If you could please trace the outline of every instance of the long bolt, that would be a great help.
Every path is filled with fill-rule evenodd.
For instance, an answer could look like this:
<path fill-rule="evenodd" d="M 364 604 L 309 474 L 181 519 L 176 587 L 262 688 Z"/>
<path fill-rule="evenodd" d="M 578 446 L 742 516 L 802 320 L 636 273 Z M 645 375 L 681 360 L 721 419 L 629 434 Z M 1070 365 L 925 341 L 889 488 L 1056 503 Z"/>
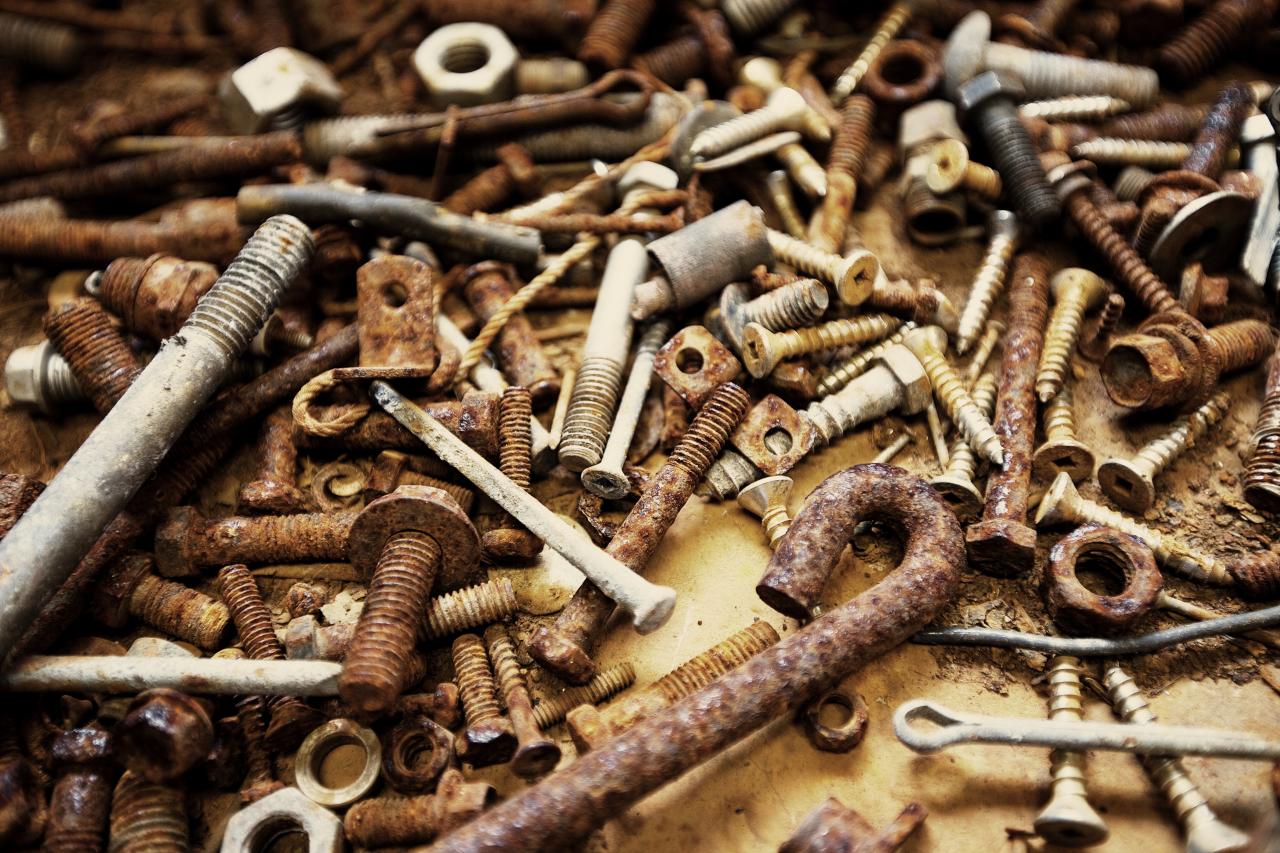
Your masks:
<path fill-rule="evenodd" d="M 496 675 L 498 688 L 508 713 L 517 743 L 516 749 L 511 761 L 511 770 L 522 779 L 537 779 L 553 769 L 560 761 L 561 749 L 555 742 L 543 736 L 535 716 L 525 677 L 516 659 L 514 647 L 505 627 L 494 625 L 485 631 L 484 638 Z"/>
<path fill-rule="evenodd" d="M 944 498 L 962 522 L 970 522 L 979 518 L 983 508 L 983 494 L 973 482 L 977 466 L 977 459 L 966 438 L 962 434 L 954 440 L 949 450 L 949 460 L 942 473 L 929 482 Z M 994 412 L 997 389 L 997 376 L 989 371 L 981 376 L 971 391 L 975 405 L 988 417 Z"/>
<path fill-rule="evenodd" d="M 511 386 L 503 391 L 499 429 L 500 469 L 513 483 L 527 491 L 530 485 L 532 468 L 532 436 L 530 425 L 532 414 L 532 399 L 529 390 L 521 386 Z M 496 562 L 512 561 L 522 563 L 532 560 L 543 549 L 541 541 L 508 514 L 482 535 L 482 543 L 485 555 Z"/>
<path fill-rule="evenodd" d="M 1179 757 L 1152 755 L 1141 758 L 1146 770 L 1165 796 L 1176 815 L 1186 837 L 1188 851 L 1195 853 L 1224 853 L 1245 849 L 1249 844 L 1248 836 L 1221 821 L 1188 776 Z M 1155 724 L 1157 719 L 1133 679 L 1117 665 L 1108 665 L 1104 674 L 1103 683 L 1114 712 L 1127 723 L 1141 726 Z"/>
<path fill-rule="evenodd" d="M 1239 138 L 1241 128 L 1246 118 L 1256 105 L 1256 99 L 1251 87 L 1239 81 L 1227 84 L 1219 93 L 1198 132 L 1187 157 L 1181 164 L 1181 169 L 1199 174 L 1215 180 L 1220 179 L 1227 164 L 1228 156 Z"/>
<path fill-rule="evenodd" d="M 818 382 L 817 390 L 818 396 L 827 396 L 837 392 L 869 369 L 888 347 L 902 342 L 906 334 L 918 326 L 914 321 L 907 321 L 885 339 L 842 360 L 828 366 L 827 371 Z"/>
<path fill-rule="evenodd" d="M 534 709 L 535 720 L 540 728 L 544 730 L 563 721 L 568 713 L 580 705 L 586 704 L 597 705 L 628 688 L 635 682 L 636 675 L 633 664 L 626 662 L 602 669 L 587 685 L 567 688 L 556 696 L 540 698 Z"/>
<path fill-rule="evenodd" d="M 1051 771 L 1051 799 L 1034 820 L 1035 831 L 1052 844 L 1075 847 L 1098 844 L 1106 840 L 1110 832 L 1105 823 L 1088 802 L 1084 775 L 1086 756 L 1082 751 L 1055 749 L 1050 753 Z M 1049 670 L 1050 705 L 1049 720 L 1084 721 L 1079 659 L 1059 654 L 1051 660 Z"/>
<path fill-rule="evenodd" d="M 498 687 L 484 643 L 476 634 L 464 634 L 454 640 L 451 649 L 454 668 L 466 721 L 466 729 L 458 741 L 458 757 L 475 767 L 504 763 L 512 757 L 517 745 L 516 735 L 510 720 L 502 716 L 498 700 Z"/>
<path fill-rule="evenodd" d="M 86 853 L 103 850 L 105 846 L 113 784 L 117 772 L 113 759 L 113 742 L 110 734 L 97 728 L 86 727 L 66 731 L 53 740 L 51 749 L 53 757 L 60 768 L 49 801 L 50 816 L 46 827 L 42 850 L 52 853 Z"/>
<path fill-rule="evenodd" d="M 962 310 L 956 335 L 956 352 L 961 355 L 965 355 L 984 331 L 992 306 L 1004 288 L 1010 264 L 1019 244 L 1019 226 L 1015 215 L 1012 211 L 997 210 L 992 212 L 988 222 L 988 242 L 978 270 L 970 287 L 968 299 Z"/>
<path fill-rule="evenodd" d="M 866 251 L 861 251 L 845 256 L 830 253 L 810 244 L 773 229 L 767 229 L 768 242 L 776 260 L 789 265 L 801 272 L 818 278 L 835 286 L 838 296 L 845 304 L 859 305 L 869 297 L 880 270 L 879 262 L 874 255 Z"/>
<path fill-rule="evenodd" d="M 156 532 L 156 552 L 158 571 L 165 576 L 195 575 L 200 568 L 239 562 L 257 564 L 345 560 L 347 552 L 347 534 L 359 510 L 272 516 L 205 518 L 193 507 L 178 507 L 171 511 Z"/>
<path fill-rule="evenodd" d="M 182 790 L 169 785 L 150 782 L 132 771 L 126 771 L 115 786 L 111 802 L 108 850 L 121 852 L 139 850 L 176 851 L 189 849 L 188 815 Z"/>
<path fill-rule="evenodd" d="M 759 323 L 747 323 L 743 335 L 743 358 L 751 375 L 757 378 L 767 376 L 780 361 L 809 353 L 875 341 L 887 336 L 900 326 L 900 320 L 888 314 L 873 314 L 850 319 L 833 320 L 814 327 L 776 332 L 772 332 Z"/>
<path fill-rule="evenodd" d="M 623 466 L 642 412 L 653 375 L 653 365 L 656 354 L 669 337 L 672 324 L 670 320 L 662 319 L 656 321 L 641 335 L 612 427 L 608 431 L 608 438 L 598 462 L 584 469 L 581 475 L 582 486 L 592 493 L 610 499 L 620 499 L 628 493 L 630 486 Z"/>
<path fill-rule="evenodd" d="M 78 298 L 66 302 L 50 311 L 44 321 L 45 332 L 54 347 L 66 360 L 79 385 L 89 397 L 100 414 L 106 414 L 125 393 L 143 369 L 122 334 L 113 324 L 103 308 L 94 299 Z"/>
<path fill-rule="evenodd" d="M 1098 524 L 1114 528 L 1138 538 L 1151 549 L 1157 561 L 1167 569 L 1193 581 L 1219 585 L 1229 585 L 1233 583 L 1232 575 L 1216 558 L 1194 549 L 1173 537 L 1150 528 L 1117 511 L 1080 496 L 1068 474 L 1060 473 L 1041 500 L 1035 520 L 1036 527 L 1090 524 Z"/>
<path fill-rule="evenodd" d="M 1065 386 L 1044 410 L 1044 430 L 1046 439 L 1036 450 L 1032 458 L 1032 469 L 1036 478 L 1045 482 L 1052 482 L 1059 473 L 1066 472 L 1075 483 L 1092 477 L 1095 458 L 1092 449 L 1079 440 L 1076 433 L 1073 394 L 1070 386 Z"/>
<path fill-rule="evenodd" d="M 657 710 L 668 707 L 701 688 L 778 642 L 779 634 L 768 622 L 758 621 L 748 626 L 682 664 L 643 690 L 633 691 L 600 711 L 593 705 L 583 705 L 569 712 L 567 719 L 567 727 L 580 755 L 599 747 L 605 740 L 614 737 Z"/>
<path fill-rule="evenodd" d="M 807 128 L 805 117 L 810 108 L 802 95 L 791 88 L 783 87 L 771 92 L 765 106 L 702 131 L 694 139 L 690 146 L 690 153 L 694 156 L 706 160 L 719 156 L 772 133 L 789 130 L 801 131 Z"/>
<path fill-rule="evenodd" d="M 836 79 L 830 91 L 830 99 L 837 105 L 842 104 L 857 88 L 862 79 L 885 47 L 911 18 L 912 6 L 908 3 L 898 2 L 891 5 L 875 26 L 870 39 L 856 58 Z"/>
<path fill-rule="evenodd" d="M 691 423 L 687 432 L 621 524 L 605 552 L 639 574 L 644 569 L 666 533 L 732 432 L 745 415 L 751 401 L 747 393 L 733 383 L 726 383 L 715 390 Z M 570 683 L 583 684 L 595 675 L 597 666 L 590 656 L 590 649 L 614 611 L 614 603 L 594 584 L 589 581 L 583 583 L 552 626 L 538 629 L 530 645 L 530 654 Z"/>
<path fill-rule="evenodd" d="M 947 360 L 943 351 L 946 344 L 946 334 L 938 327 L 926 327 L 912 332 L 904 338 L 904 345 L 914 353 L 923 365 L 934 390 L 934 395 L 952 421 L 957 424 L 975 451 L 999 466 L 1004 463 L 1004 454 L 1000 439 L 992 428 L 991 421 L 978 410 L 959 375 Z"/>
<path fill-rule="evenodd" d="M 1070 367 L 1071 356 L 1074 351 L 1085 312 L 1099 306 L 1108 294 L 1108 287 L 1102 279 L 1090 271 L 1080 268 L 1066 268 L 1055 274 L 1049 284 L 1055 303 L 1044 338 L 1035 383 L 1036 393 L 1041 403 L 1049 403 L 1064 387 Z"/>
<path fill-rule="evenodd" d="M 68 577 L 102 531 L 152 473 L 196 413 L 226 379 L 236 360 L 274 309 L 283 291 L 297 277 L 312 251 L 310 233 L 300 221 L 283 215 L 265 222 L 206 295 L 177 336 L 168 340 L 118 404 L 107 414 L 0 545 L 0 654 L 9 655 L 23 630 L 35 619 L 40 608 Z"/>
<path fill-rule="evenodd" d="M 1144 445 L 1131 459 L 1112 457 L 1101 463 L 1097 472 L 1098 483 L 1104 493 L 1121 508 L 1136 513 L 1144 512 L 1154 504 L 1156 495 L 1154 479 L 1213 426 L 1225 417 L 1232 399 L 1227 391 L 1220 391 L 1193 412 L 1175 420 L 1168 431 Z"/>
<path fill-rule="evenodd" d="M 1243 475 L 1243 493 L 1246 500 L 1253 506 L 1270 511 L 1280 510 L 1280 341 L 1268 363 L 1264 396 L 1250 443 L 1252 449 Z"/>
<path fill-rule="evenodd" d="M 760 518 L 770 548 L 774 549 L 790 527 L 791 517 L 787 504 L 793 485 L 792 478 L 785 476 L 771 476 L 755 481 L 740 491 L 737 499 L 740 506 Z"/>
<path fill-rule="evenodd" d="M 826 169 L 827 190 L 810 224 L 808 231 L 809 242 L 825 251 L 836 252 L 842 247 L 857 193 L 857 180 L 861 173 L 870 145 L 876 111 L 874 102 L 863 94 L 847 98 L 841 109 L 840 121 L 835 130 L 829 151 Z"/>

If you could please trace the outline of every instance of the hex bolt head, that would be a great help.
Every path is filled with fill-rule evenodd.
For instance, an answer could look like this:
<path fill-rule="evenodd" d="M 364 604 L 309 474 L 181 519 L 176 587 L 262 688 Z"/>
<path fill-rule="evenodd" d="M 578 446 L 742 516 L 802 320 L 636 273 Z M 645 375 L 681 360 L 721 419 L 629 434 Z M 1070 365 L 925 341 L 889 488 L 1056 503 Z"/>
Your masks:
<path fill-rule="evenodd" d="M 123 719 L 118 723 L 114 732 L 120 758 L 127 767 L 152 782 L 161 783 L 176 779 L 207 756 L 213 745 L 214 736 L 213 723 L 204 705 L 197 699 L 175 690 L 160 688 L 141 692 L 130 705 Z"/>

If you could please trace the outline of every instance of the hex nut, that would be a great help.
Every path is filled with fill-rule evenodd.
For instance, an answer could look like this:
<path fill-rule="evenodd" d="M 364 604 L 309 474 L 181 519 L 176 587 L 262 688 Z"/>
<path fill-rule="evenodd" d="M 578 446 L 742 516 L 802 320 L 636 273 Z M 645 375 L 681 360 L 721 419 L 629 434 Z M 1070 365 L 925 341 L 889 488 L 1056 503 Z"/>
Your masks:
<path fill-rule="evenodd" d="M 219 94 L 226 111 L 228 123 L 237 133 L 254 134 L 270 128 L 281 129 L 298 125 L 306 113 L 330 114 L 336 112 L 343 96 L 343 91 L 326 64 L 304 52 L 288 47 L 276 47 L 249 61 L 223 79 Z"/>
<path fill-rule="evenodd" d="M 697 410 L 719 386 L 736 378 L 742 371 L 742 364 L 732 352 L 727 348 L 704 326 L 693 325 L 680 330 L 655 354 L 654 371 L 692 408 Z"/>
<path fill-rule="evenodd" d="M 421 43 L 414 53 L 413 62 L 434 106 L 442 109 L 450 105 L 471 106 L 506 100 L 514 94 L 515 69 L 518 59 L 517 51 L 505 33 L 496 26 L 476 22 L 451 24 L 438 28 Z"/>
<path fill-rule="evenodd" d="M 1150 548 L 1132 535 L 1098 525 L 1088 525 L 1077 529 L 1061 540 L 1051 549 L 1043 583 L 1045 600 L 1051 617 L 1058 626 L 1068 633 L 1090 636 L 1109 636 L 1128 632 L 1153 608 L 1162 585 L 1162 577 Z M 1123 577 L 1124 589 L 1113 595 L 1104 595 L 1092 591 L 1082 583 L 1077 573 L 1086 563 Z"/>
<path fill-rule="evenodd" d="M 787 473 L 812 449 L 815 437 L 815 430 L 811 422 L 776 395 L 770 394 L 759 401 L 749 412 L 730 438 L 734 446 L 767 475 L 776 476 Z M 785 433 L 788 441 L 786 450 L 778 451 L 770 447 L 766 439 L 774 433 Z"/>
<path fill-rule="evenodd" d="M 307 836 L 308 853 L 341 853 L 346 849 L 341 820 L 331 812 L 306 797 L 296 787 L 286 787 L 242 808 L 231 817 L 227 824 L 221 848 L 222 853 L 253 853 L 263 849 L 281 830 L 298 829 Z"/>
<path fill-rule="evenodd" d="M 376 735 L 369 729 L 349 719 L 339 718 L 330 721 L 313 730 L 302 743 L 298 750 L 295 762 L 296 787 L 310 800 L 322 806 L 341 807 L 356 802 L 369 792 L 379 777 L 382 755 L 381 745 Z M 335 750 L 350 744 L 364 750 L 364 762 L 360 772 L 354 780 L 340 788 L 330 787 L 320 780 L 321 767 L 326 757 Z"/>

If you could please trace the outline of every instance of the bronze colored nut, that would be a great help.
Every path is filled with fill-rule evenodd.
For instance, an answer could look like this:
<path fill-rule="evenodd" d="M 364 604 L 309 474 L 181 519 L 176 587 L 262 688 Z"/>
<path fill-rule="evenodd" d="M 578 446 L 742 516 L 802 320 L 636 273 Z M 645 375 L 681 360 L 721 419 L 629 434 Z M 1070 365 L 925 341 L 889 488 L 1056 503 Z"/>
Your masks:
<path fill-rule="evenodd" d="M 885 45 L 876 59 L 869 67 L 861 82 L 860 90 L 879 103 L 900 110 L 922 101 L 937 88 L 942 76 L 942 66 L 936 51 L 921 41 L 903 39 L 892 41 Z"/>
<path fill-rule="evenodd" d="M 115 731 L 120 759 L 125 766 L 149 781 L 161 783 L 176 779 L 204 759 L 212 749 L 214 736 L 213 723 L 204 705 L 193 697 L 175 690 L 160 688 L 141 692 L 131 703 Z"/>
<path fill-rule="evenodd" d="M 436 589 L 449 591 L 485 581 L 485 574 L 480 565 L 480 540 L 475 528 L 453 498 L 441 490 L 425 486 L 400 486 L 397 490 L 370 503 L 357 517 L 348 534 L 350 560 L 365 578 L 371 577 L 387 540 L 396 533 L 403 531 L 418 531 L 434 539 L 440 548 L 441 558 Z"/>
<path fill-rule="evenodd" d="M 802 711 L 802 720 L 806 736 L 814 747 L 821 751 L 835 753 L 848 753 L 861 743 L 866 733 L 869 718 L 866 703 L 859 693 L 852 697 L 840 690 L 831 690 L 809 703 Z M 830 725 L 822 721 L 823 711 L 831 705 L 844 710 L 846 719 L 840 725 Z"/>
<path fill-rule="evenodd" d="M 704 326 L 694 325 L 680 330 L 656 353 L 653 370 L 692 408 L 697 410 L 719 386 L 736 378 L 742 371 L 742 364 L 733 353 L 716 339 Z"/>
<path fill-rule="evenodd" d="M 1044 579 L 1044 593 L 1049 612 L 1055 623 L 1066 632 L 1089 635 L 1113 635 L 1128 631 L 1154 606 L 1162 585 L 1162 577 L 1150 548 L 1133 536 L 1107 527 L 1088 525 L 1077 529 L 1064 538 L 1051 549 Z M 1102 595 L 1089 590 L 1078 577 L 1078 572 L 1085 567 L 1096 568 L 1110 575 L 1123 577 L 1124 589 L 1115 595 Z"/>
<path fill-rule="evenodd" d="M 425 714 L 411 714 L 395 726 L 386 736 L 382 758 L 382 773 L 388 784 L 398 792 L 406 794 L 419 794 L 433 791 L 441 775 L 454 761 L 453 736 L 449 730 Z"/>
<path fill-rule="evenodd" d="M 1159 408 L 1185 396 L 1185 389 L 1192 380 L 1186 365 L 1195 355 L 1194 343 L 1179 335 L 1166 333 L 1162 334 L 1134 333 L 1122 336 L 1113 341 L 1102 362 L 1101 374 L 1107 394 L 1116 404 L 1130 408 Z"/>
<path fill-rule="evenodd" d="M 771 394 L 756 403 L 729 439 L 738 450 L 768 476 L 787 474 L 813 447 L 815 434 L 813 424 L 779 397 Z M 777 451 L 770 445 L 785 446 L 785 450 Z"/>

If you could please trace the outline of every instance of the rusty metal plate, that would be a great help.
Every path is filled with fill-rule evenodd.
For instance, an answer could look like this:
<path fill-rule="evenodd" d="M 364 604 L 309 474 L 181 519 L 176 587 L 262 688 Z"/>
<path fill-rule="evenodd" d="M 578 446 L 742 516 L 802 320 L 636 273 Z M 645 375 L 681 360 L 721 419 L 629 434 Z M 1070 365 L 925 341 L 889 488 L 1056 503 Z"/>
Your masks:
<path fill-rule="evenodd" d="M 736 378 L 742 371 L 742 365 L 735 355 L 703 326 L 695 325 L 680 330 L 658 351 L 654 363 L 654 372 L 695 410 L 699 409 L 717 387 Z"/>

